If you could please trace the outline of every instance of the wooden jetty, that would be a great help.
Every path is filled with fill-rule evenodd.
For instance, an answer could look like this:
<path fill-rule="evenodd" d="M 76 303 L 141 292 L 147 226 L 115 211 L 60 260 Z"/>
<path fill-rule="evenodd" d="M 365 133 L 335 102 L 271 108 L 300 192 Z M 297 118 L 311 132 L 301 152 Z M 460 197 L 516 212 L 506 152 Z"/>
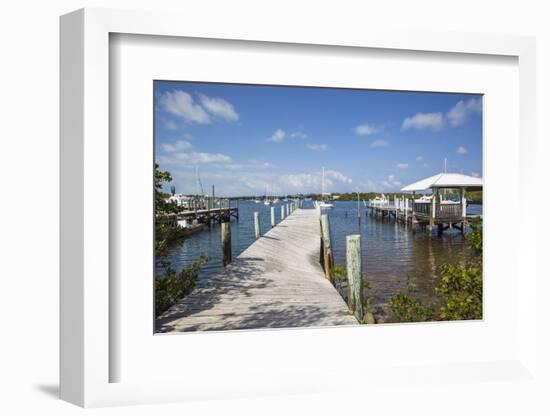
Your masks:
<path fill-rule="evenodd" d="M 189 219 L 197 219 L 201 223 L 207 223 L 211 222 L 216 223 L 220 223 L 230 221 L 231 218 L 239 219 L 239 212 L 238 207 L 220 207 L 222 208 L 203 209 L 191 211 L 184 211 L 177 214 L 178 220 Z"/>
<path fill-rule="evenodd" d="M 178 213 L 159 215 L 157 218 L 158 221 L 176 226 L 179 221 L 186 220 L 191 222 L 195 220 L 200 224 L 207 224 L 229 222 L 232 218 L 239 219 L 239 211 L 238 207 L 222 207 L 220 208 L 204 209 L 190 210 L 182 211 Z"/>
<path fill-rule="evenodd" d="M 404 192 L 412 192 L 412 198 L 396 197 L 392 200 L 385 198 L 376 200 L 372 200 L 367 203 L 367 211 L 374 215 L 383 218 L 392 218 L 400 222 L 414 226 L 419 225 L 431 231 L 437 227 L 438 232 L 453 228 L 463 231 L 474 218 L 482 218 L 478 216 L 467 215 L 467 202 L 465 196 L 466 190 L 482 190 L 484 184 L 480 178 L 459 174 L 442 173 L 422 180 L 400 189 Z M 461 198 L 457 201 L 445 200 L 442 193 L 447 189 L 459 189 Z M 415 195 L 417 191 L 422 191 L 431 188 L 432 194 L 428 197 L 416 199 Z"/>
<path fill-rule="evenodd" d="M 348 310 L 346 303 L 325 275 L 319 262 L 320 242 L 320 223 L 318 210 L 297 208 L 282 221 L 263 235 L 215 276 L 198 283 L 193 292 L 156 320 L 156 332 L 225 330 L 244 329 L 347 325 L 355 325 L 359 322 Z"/>

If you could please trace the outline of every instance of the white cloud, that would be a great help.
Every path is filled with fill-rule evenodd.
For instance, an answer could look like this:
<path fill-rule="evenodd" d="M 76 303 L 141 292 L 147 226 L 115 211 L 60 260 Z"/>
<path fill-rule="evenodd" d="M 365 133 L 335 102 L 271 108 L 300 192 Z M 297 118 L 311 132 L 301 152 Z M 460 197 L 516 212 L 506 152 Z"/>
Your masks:
<path fill-rule="evenodd" d="M 370 145 L 371 148 L 376 148 L 387 147 L 389 144 L 389 142 L 385 140 L 379 139 L 378 140 L 374 140 Z"/>
<path fill-rule="evenodd" d="M 416 157 L 416 161 L 420 161 L 419 162 L 424 160 L 424 157 L 420 155 Z"/>
<path fill-rule="evenodd" d="M 216 183 L 216 194 L 233 196 L 238 195 L 263 195 L 267 188 L 268 195 L 280 195 L 300 192 L 307 193 L 320 193 L 322 188 L 322 170 L 297 172 L 288 174 L 278 174 L 273 172 L 273 168 L 260 169 L 252 165 L 266 163 L 261 161 L 249 160 L 235 163 L 213 163 L 200 165 L 200 175 L 203 185 Z M 196 192 L 195 164 L 191 163 L 191 155 L 182 158 L 188 160 L 180 161 L 170 166 L 164 164 L 166 160 L 158 158 L 164 169 L 168 168 L 174 179 L 173 183 L 179 192 L 188 193 Z M 325 192 L 350 192 L 362 185 L 355 185 L 354 181 L 341 172 L 328 169 L 325 173 Z M 368 190 L 375 189 L 369 181 Z M 162 156 L 174 158 L 172 154 Z"/>
<path fill-rule="evenodd" d="M 239 117 L 232 104 L 221 98 L 217 97 L 209 97 L 200 93 L 199 97 L 202 104 L 205 109 L 211 114 L 215 116 L 223 119 L 227 121 L 237 121 Z"/>
<path fill-rule="evenodd" d="M 478 177 L 480 177 L 480 174 L 478 172 L 472 171 L 471 174 L 471 176 Z"/>
<path fill-rule="evenodd" d="M 359 185 L 359 189 L 358 190 L 362 192 L 377 192 L 381 189 L 379 185 L 374 181 L 370 179 L 369 179 Z"/>
<path fill-rule="evenodd" d="M 187 122 L 191 123 L 206 124 L 210 123 L 210 117 L 201 105 L 195 103 L 191 95 L 181 90 L 176 90 L 172 91 L 167 91 L 160 96 L 159 103 L 161 108 L 169 113 L 182 118 Z"/>
<path fill-rule="evenodd" d="M 285 139 L 286 135 L 285 131 L 279 128 L 279 129 L 276 130 L 271 137 L 266 140 L 271 141 L 276 143 L 279 143 L 283 141 Z"/>
<path fill-rule="evenodd" d="M 406 163 L 399 163 L 395 166 L 397 166 L 397 168 L 402 169 L 407 169 L 409 165 Z"/>
<path fill-rule="evenodd" d="M 461 100 L 454 106 L 448 111 L 446 116 L 451 126 L 456 127 L 461 125 L 465 123 L 470 114 L 481 114 L 482 108 L 482 104 L 481 99 L 472 98 L 466 101 Z"/>
<path fill-rule="evenodd" d="M 308 172 L 275 176 L 269 180 L 270 188 L 282 192 L 321 192 L 322 184 L 322 171 L 316 172 Z M 350 191 L 349 186 L 354 181 L 339 171 L 331 170 L 325 170 L 325 192 L 338 191 Z M 264 188 L 257 188 L 260 192 Z"/>
<path fill-rule="evenodd" d="M 304 132 L 296 131 L 298 132 L 294 132 L 291 134 L 290 135 L 291 138 L 306 139 L 308 137 L 307 134 L 303 133 Z"/>
<path fill-rule="evenodd" d="M 223 169 L 229 169 L 234 171 L 238 171 L 249 170 L 254 171 L 258 169 L 264 169 L 271 168 L 272 164 L 271 163 L 252 160 L 242 163 L 236 163 L 224 164 Z"/>
<path fill-rule="evenodd" d="M 396 179 L 395 175 L 389 175 L 386 180 L 382 181 L 383 186 L 386 191 L 391 190 L 397 190 L 395 189 L 401 187 L 401 182 Z"/>
<path fill-rule="evenodd" d="M 364 124 L 356 126 L 354 130 L 357 135 L 362 135 L 360 136 L 366 135 L 366 136 L 374 134 L 380 131 L 382 129 L 381 128 L 368 123 L 364 123 Z"/>
<path fill-rule="evenodd" d="M 188 153 L 182 152 L 177 153 L 172 153 L 168 156 L 160 156 L 158 161 L 164 164 L 171 164 L 171 165 L 180 163 L 193 164 L 225 163 L 229 163 L 233 160 L 229 156 L 219 153 L 193 152 Z"/>
<path fill-rule="evenodd" d="M 430 129 L 434 131 L 440 130 L 444 126 L 445 122 L 443 114 L 440 112 L 433 113 L 418 113 L 413 116 L 405 118 L 402 125 L 402 130 L 407 130 L 411 128 L 418 129 Z"/>
<path fill-rule="evenodd" d="M 326 170 L 325 173 L 325 178 L 331 178 L 339 182 L 347 184 L 351 184 L 352 183 L 352 179 L 346 176 L 340 172 L 339 171 L 331 170 Z"/>
<path fill-rule="evenodd" d="M 463 146 L 460 146 L 456 149 L 456 153 L 460 155 L 463 155 L 468 153 L 467 149 Z"/>
<path fill-rule="evenodd" d="M 178 130 L 179 127 L 178 124 L 171 120 L 164 120 L 164 127 L 169 130 Z"/>
<path fill-rule="evenodd" d="M 212 163 L 214 162 L 229 163 L 232 161 L 231 157 L 223 154 L 217 153 L 216 154 L 201 152 L 194 152 L 189 154 L 189 158 L 195 163 Z"/>
<path fill-rule="evenodd" d="M 282 175 L 279 179 L 280 186 L 287 192 L 289 191 L 294 192 L 311 192 L 317 190 L 319 193 L 321 189 L 321 179 L 320 175 L 311 173 L 300 173 L 296 174 Z M 332 181 L 325 181 L 325 186 L 332 184 Z"/>
<path fill-rule="evenodd" d="M 187 141 L 186 141 L 181 140 L 177 141 L 173 144 L 169 143 L 165 143 L 161 145 L 162 149 L 166 152 L 168 153 L 172 153 L 181 151 L 189 149 L 193 145 Z"/>
<path fill-rule="evenodd" d="M 328 149 L 328 145 L 326 144 L 312 144 L 308 143 L 306 146 L 310 149 L 316 151 L 324 152 L 325 151 Z"/>

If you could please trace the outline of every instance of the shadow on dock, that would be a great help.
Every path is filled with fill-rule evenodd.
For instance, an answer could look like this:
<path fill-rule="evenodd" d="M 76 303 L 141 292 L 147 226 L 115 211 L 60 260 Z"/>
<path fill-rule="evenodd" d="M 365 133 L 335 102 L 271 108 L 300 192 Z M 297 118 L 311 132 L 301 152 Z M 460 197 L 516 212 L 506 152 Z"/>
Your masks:
<path fill-rule="evenodd" d="M 324 273 L 318 261 L 320 239 L 318 214 L 313 210 L 296 210 L 293 214 L 256 241 L 230 264 L 210 279 L 200 282 L 192 293 L 156 320 L 156 332 L 180 332 L 206 330 L 221 330 L 346 325 L 357 324 L 357 320 L 349 314 L 347 306 L 330 282 L 324 277 Z"/>

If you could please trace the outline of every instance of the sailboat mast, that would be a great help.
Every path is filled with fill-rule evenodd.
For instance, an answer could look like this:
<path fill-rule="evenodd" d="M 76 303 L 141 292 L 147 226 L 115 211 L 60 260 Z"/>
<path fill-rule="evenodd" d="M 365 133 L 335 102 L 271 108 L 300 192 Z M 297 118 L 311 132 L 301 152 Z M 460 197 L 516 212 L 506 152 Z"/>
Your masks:
<path fill-rule="evenodd" d="M 322 200 L 325 193 L 324 189 L 325 175 L 325 170 L 323 166 L 322 171 L 322 189 L 321 198 Z"/>

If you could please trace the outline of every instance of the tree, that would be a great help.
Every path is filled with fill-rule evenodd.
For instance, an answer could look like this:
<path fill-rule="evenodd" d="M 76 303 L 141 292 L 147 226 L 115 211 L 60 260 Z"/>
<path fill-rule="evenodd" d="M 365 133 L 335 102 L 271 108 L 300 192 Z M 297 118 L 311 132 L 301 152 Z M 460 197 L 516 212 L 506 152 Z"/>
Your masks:
<path fill-rule="evenodd" d="M 168 195 L 162 192 L 162 188 L 164 183 L 168 183 L 172 181 L 172 177 L 169 171 L 160 171 L 158 163 L 155 163 L 154 179 L 155 197 L 155 208 L 157 214 L 168 210 L 170 204 L 165 201 Z"/>
<path fill-rule="evenodd" d="M 155 253 L 157 260 L 166 255 L 170 247 L 176 243 L 181 242 L 184 235 L 184 229 L 170 225 L 165 222 L 166 214 L 177 213 L 177 205 L 166 201 L 168 195 L 162 192 L 163 183 L 168 183 L 172 181 L 172 177 L 169 171 L 160 171 L 158 163 L 155 163 L 154 179 L 155 195 Z"/>

